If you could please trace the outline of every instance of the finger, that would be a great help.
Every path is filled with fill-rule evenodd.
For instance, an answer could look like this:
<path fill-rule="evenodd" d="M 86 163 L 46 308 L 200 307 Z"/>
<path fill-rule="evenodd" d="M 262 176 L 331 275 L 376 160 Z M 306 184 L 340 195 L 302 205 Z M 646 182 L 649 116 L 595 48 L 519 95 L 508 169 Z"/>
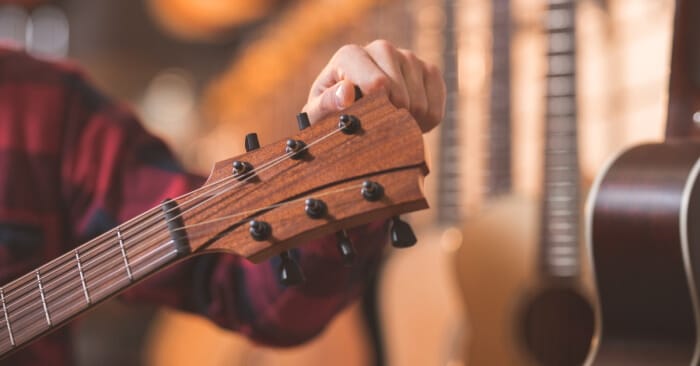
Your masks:
<path fill-rule="evenodd" d="M 401 67 L 405 85 L 409 96 L 409 110 L 414 117 L 418 120 L 425 119 L 428 109 L 428 101 L 425 88 L 423 72 L 425 68 L 424 63 L 417 58 L 413 53 L 407 50 L 399 49 L 399 52 L 403 55 Z"/>
<path fill-rule="evenodd" d="M 418 121 L 423 132 L 427 132 L 437 126 L 444 117 L 445 109 L 445 105 L 446 87 L 440 70 L 435 65 L 426 65 L 423 73 L 423 77 L 428 105 L 428 109 L 424 119 Z"/>
<path fill-rule="evenodd" d="M 316 79 L 313 84 L 309 94 L 309 100 L 321 95 L 327 89 L 335 85 L 342 80 L 347 80 L 356 85 L 367 95 L 379 90 L 384 89 L 389 93 L 389 77 L 383 73 L 364 48 L 356 45 L 347 45 L 340 48 L 334 55 L 329 62 Z"/>
<path fill-rule="evenodd" d="M 387 90 L 391 101 L 398 107 L 406 108 L 410 110 L 411 104 L 411 99 L 405 81 L 405 76 L 402 71 L 402 63 L 405 56 L 396 50 L 389 42 L 382 40 L 378 40 L 372 42 L 365 47 L 365 49 L 382 73 L 388 77 L 389 81 Z"/>
<path fill-rule="evenodd" d="M 349 80 L 341 80 L 330 87 L 326 88 L 318 95 L 311 97 L 302 110 L 309 115 L 309 120 L 313 123 L 332 113 L 349 107 L 353 102 L 355 98 L 355 93 L 354 86 Z"/>

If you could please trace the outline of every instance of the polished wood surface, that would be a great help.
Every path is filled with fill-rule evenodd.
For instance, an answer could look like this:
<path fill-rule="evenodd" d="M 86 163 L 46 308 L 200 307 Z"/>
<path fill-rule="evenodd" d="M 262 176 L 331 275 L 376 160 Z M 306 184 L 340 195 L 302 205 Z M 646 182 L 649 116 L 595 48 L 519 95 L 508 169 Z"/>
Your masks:
<path fill-rule="evenodd" d="M 183 215 L 186 225 L 202 225 L 189 231 L 191 251 L 223 251 L 240 255 L 257 262 L 306 241 L 309 237 L 335 233 L 344 225 L 351 227 L 383 217 L 393 216 L 385 209 L 391 207 L 394 214 L 428 208 L 422 190 L 422 178 L 427 172 L 421 132 L 416 122 L 405 109 L 398 109 L 391 104 L 385 94 L 364 97 L 344 112 L 334 113 L 290 138 L 307 144 L 308 148 L 299 159 L 278 159 L 285 154 L 287 139 L 275 142 L 241 156 L 224 160 L 215 164 L 207 184 L 230 179 L 233 161 L 244 161 L 260 169 L 255 172 L 255 177 L 220 195 L 214 207 L 202 208 L 196 207 Z M 231 227 L 231 220 L 211 220 L 217 217 L 236 216 L 235 223 L 251 215 L 245 212 L 252 212 L 259 219 L 274 223 L 272 234 L 268 240 L 253 240 L 246 226 Z M 329 216 L 320 220 L 309 218 L 303 210 L 304 202 L 299 198 L 313 196 L 326 200 Z M 384 186 L 384 195 L 378 200 L 364 200 L 359 193 L 363 180 L 375 180 Z M 338 127 L 341 114 L 356 116 L 360 126 L 355 133 L 342 133 Z M 225 236 L 200 235 L 209 232 L 227 233 Z M 288 201 L 293 204 L 278 205 Z"/>
<path fill-rule="evenodd" d="M 697 340 L 697 261 L 698 230 L 693 219 L 698 219 L 698 187 L 697 174 L 700 144 L 690 142 L 639 145 L 627 151 L 615 160 L 596 185 L 590 199 L 590 242 L 600 306 L 600 320 L 597 333 L 598 345 L 591 355 L 591 365 L 683 365 L 696 364 Z"/>

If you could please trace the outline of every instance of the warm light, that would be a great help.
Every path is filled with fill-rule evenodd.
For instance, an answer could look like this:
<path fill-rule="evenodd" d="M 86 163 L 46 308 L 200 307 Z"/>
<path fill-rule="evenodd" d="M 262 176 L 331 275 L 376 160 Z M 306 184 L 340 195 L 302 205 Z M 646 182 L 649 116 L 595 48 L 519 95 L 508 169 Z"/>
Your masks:
<path fill-rule="evenodd" d="M 272 0 L 258 0 L 254 1 L 238 0 L 148 0 L 151 10 L 155 17 L 164 28 L 178 36 L 188 39 L 204 39 L 211 38 L 219 33 L 228 29 L 258 20 L 269 14 L 278 1 Z"/>
<path fill-rule="evenodd" d="M 463 242 L 463 238 L 461 230 L 455 227 L 448 227 L 443 233 L 440 241 L 442 248 L 445 252 L 452 253 L 457 251 L 461 246 Z"/>
<path fill-rule="evenodd" d="M 143 115 L 145 124 L 153 131 L 171 141 L 179 141 L 186 138 L 194 126 L 195 94 L 193 77 L 187 71 L 179 69 L 165 69 L 157 74 L 148 85 L 141 103 L 141 111 Z"/>

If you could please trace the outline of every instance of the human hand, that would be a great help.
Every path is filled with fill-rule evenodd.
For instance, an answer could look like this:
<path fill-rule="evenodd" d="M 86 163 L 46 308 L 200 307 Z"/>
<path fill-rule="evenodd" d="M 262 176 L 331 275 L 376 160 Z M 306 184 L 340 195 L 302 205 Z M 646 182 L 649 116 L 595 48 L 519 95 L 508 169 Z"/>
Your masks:
<path fill-rule="evenodd" d="M 316 121 L 328 114 L 349 107 L 354 101 L 354 86 L 358 86 L 365 95 L 384 89 L 395 106 L 408 109 L 418 123 L 424 133 L 438 125 L 444 116 L 445 102 L 445 85 L 441 74 L 436 66 L 423 61 L 410 51 L 397 48 L 385 40 L 376 40 L 365 46 L 347 45 L 340 48 L 321 72 L 312 85 L 307 102 L 302 111 L 308 113 L 311 122 Z"/>

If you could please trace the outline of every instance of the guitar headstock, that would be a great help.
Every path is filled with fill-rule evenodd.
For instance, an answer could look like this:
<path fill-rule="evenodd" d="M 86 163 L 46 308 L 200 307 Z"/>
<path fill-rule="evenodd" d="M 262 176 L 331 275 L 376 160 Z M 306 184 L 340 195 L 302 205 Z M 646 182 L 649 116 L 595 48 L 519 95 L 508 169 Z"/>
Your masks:
<path fill-rule="evenodd" d="M 256 263 L 314 238 L 373 221 L 428 207 L 423 192 L 423 178 L 428 172 L 424 152 L 422 134 L 416 122 L 406 110 L 395 108 L 384 94 L 365 96 L 348 109 L 330 116 L 289 138 L 261 147 L 239 156 L 216 163 L 206 184 L 200 189 L 178 199 L 192 252 L 225 251 L 246 257 Z"/>

